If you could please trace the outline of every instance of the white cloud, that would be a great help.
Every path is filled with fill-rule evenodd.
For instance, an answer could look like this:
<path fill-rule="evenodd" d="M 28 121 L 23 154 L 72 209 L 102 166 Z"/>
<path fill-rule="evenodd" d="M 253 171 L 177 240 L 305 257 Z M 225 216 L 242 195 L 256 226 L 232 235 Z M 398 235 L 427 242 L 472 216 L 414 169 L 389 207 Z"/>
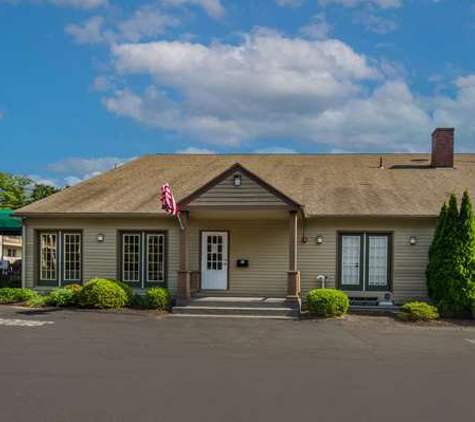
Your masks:
<path fill-rule="evenodd" d="M 49 3 L 60 6 L 69 6 L 86 9 L 91 9 L 108 5 L 108 0 L 45 0 Z"/>
<path fill-rule="evenodd" d="M 237 44 L 214 44 L 208 45 L 179 41 L 113 45 L 112 52 L 116 73 L 127 81 L 130 75 L 141 75 L 150 77 L 150 85 L 139 92 L 127 87 L 113 90 L 102 98 L 105 107 L 110 112 L 162 130 L 174 132 L 193 141 L 225 148 L 235 148 L 244 144 L 251 145 L 257 141 L 262 144 L 291 139 L 295 142 L 315 143 L 328 150 L 364 150 L 413 151 L 427 150 L 430 132 L 438 125 L 458 126 L 460 136 L 459 145 L 466 150 L 475 148 L 464 140 L 475 134 L 475 122 L 472 117 L 475 106 L 475 74 L 455 80 L 455 95 L 434 97 L 415 95 L 405 80 L 406 72 L 400 65 L 384 60 L 371 60 L 337 39 L 313 40 L 286 37 L 273 31 L 258 30 L 244 36 L 243 41 Z"/>
<path fill-rule="evenodd" d="M 83 158 L 79 157 L 70 157 L 48 165 L 46 170 L 53 175 L 57 175 L 52 179 L 50 179 L 52 185 L 55 186 L 72 186 L 102 173 L 115 167 L 119 166 L 136 158 L 136 157 L 129 158 L 115 157 Z M 36 180 L 40 180 L 40 176 L 37 176 Z M 48 181 L 49 179 L 41 179 Z"/>
<path fill-rule="evenodd" d="M 33 174 L 26 176 L 31 179 L 36 183 L 55 187 L 59 187 L 57 185 L 57 182 L 48 178 L 46 178 L 36 174 Z"/>
<path fill-rule="evenodd" d="M 206 13 L 210 16 L 214 18 L 219 19 L 223 18 L 226 14 L 226 10 L 222 4 L 220 0 L 161 0 L 162 3 L 172 6 L 182 6 L 191 5 L 198 6 L 204 9 Z"/>
<path fill-rule="evenodd" d="M 307 25 L 303 26 L 299 31 L 302 35 L 306 36 L 312 39 L 326 39 L 330 33 L 333 29 L 332 25 L 327 22 L 326 15 L 323 13 L 319 13 L 312 18 L 312 22 Z"/>
<path fill-rule="evenodd" d="M 84 177 L 84 175 L 94 175 L 108 170 L 132 160 L 134 158 L 112 157 L 89 158 L 71 157 L 48 165 L 48 170 L 53 173 Z"/>
<path fill-rule="evenodd" d="M 380 16 L 372 11 L 370 7 L 369 9 L 359 11 L 356 15 L 354 19 L 355 22 L 363 25 L 367 31 L 373 32 L 379 34 L 385 34 L 393 31 L 397 29 L 398 25 L 394 20 L 386 18 L 387 17 Z"/>
<path fill-rule="evenodd" d="M 177 18 L 162 12 L 160 9 L 152 6 L 143 6 L 135 11 L 132 17 L 119 23 L 117 26 L 117 31 L 119 34 L 121 40 L 136 42 L 145 37 L 154 37 L 165 32 L 167 28 L 179 26 L 180 22 Z"/>
<path fill-rule="evenodd" d="M 102 16 L 94 16 L 89 18 L 83 22 L 78 24 L 70 24 L 66 26 L 65 32 L 71 35 L 78 44 L 92 44 L 122 42 L 137 42 L 145 38 L 153 38 L 164 33 L 168 28 L 177 27 L 180 23 L 178 18 L 165 13 L 155 6 L 150 6 L 146 5 L 137 9 L 130 18 L 119 21 L 108 21 Z"/>
<path fill-rule="evenodd" d="M 399 8 L 402 4 L 402 0 L 320 0 L 319 3 L 323 6 L 333 4 L 340 5 L 346 7 L 355 7 L 363 5 L 374 5 L 383 8 Z"/>
<path fill-rule="evenodd" d="M 300 7 L 303 2 L 303 0 L 276 0 L 277 5 L 281 6 L 282 7 Z"/>
<path fill-rule="evenodd" d="M 295 132 L 295 128 L 286 126 L 290 118 L 297 121 L 309 114 L 314 116 L 329 107 L 343 103 L 356 95 L 362 90 L 360 81 L 378 79 L 381 75 L 375 68 L 371 67 L 365 57 L 356 53 L 345 44 L 337 40 L 317 41 L 287 38 L 273 32 L 260 30 L 246 36 L 240 45 L 215 44 L 208 46 L 178 41 L 115 45 L 112 49 L 117 71 L 123 74 L 150 74 L 156 83 L 179 91 L 186 100 L 181 102 L 170 98 L 164 90 L 152 85 L 142 93 L 136 93 L 128 89 L 118 90 L 111 96 L 104 98 L 104 104 L 109 111 L 166 130 L 177 130 L 194 136 L 204 142 L 215 144 L 237 145 L 244 139 L 272 136 L 283 136 Z M 302 131 L 299 138 L 308 136 Z"/>
<path fill-rule="evenodd" d="M 105 20 L 103 16 L 95 16 L 88 19 L 81 24 L 70 24 L 66 26 L 65 31 L 67 33 L 73 37 L 78 44 L 96 44 L 104 42 L 111 42 L 115 37 L 113 33 L 108 31 L 106 33 L 103 29 L 103 25 Z"/>
<path fill-rule="evenodd" d="M 196 155 L 203 154 L 207 154 L 205 155 L 212 154 L 216 154 L 216 152 L 212 150 L 204 148 L 190 147 L 188 147 L 177 151 L 178 154 L 198 154 Z"/>
<path fill-rule="evenodd" d="M 101 92 L 110 90 L 115 88 L 115 84 L 114 83 L 111 79 L 110 77 L 102 75 L 95 77 L 91 87 L 93 91 Z"/>
<path fill-rule="evenodd" d="M 47 4 L 57 6 L 68 7 L 72 7 L 82 9 L 93 9 L 101 7 L 105 7 L 109 4 L 108 0 L 29 0 L 30 3 L 39 4 Z M 3 3 L 15 5 L 19 4 L 23 1 L 24 2 L 25 0 L 0 0 L 0 3 Z"/>
<path fill-rule="evenodd" d="M 293 149 L 284 147 L 266 147 L 268 148 L 263 148 L 255 150 L 254 153 L 259 154 L 294 154 L 297 152 Z"/>

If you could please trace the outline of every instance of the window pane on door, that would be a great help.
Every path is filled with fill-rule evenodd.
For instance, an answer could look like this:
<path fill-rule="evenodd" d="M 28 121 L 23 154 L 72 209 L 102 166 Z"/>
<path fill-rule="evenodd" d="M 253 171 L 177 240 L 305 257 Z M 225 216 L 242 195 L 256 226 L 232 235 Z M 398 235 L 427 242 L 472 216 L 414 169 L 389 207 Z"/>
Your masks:
<path fill-rule="evenodd" d="M 140 276 L 140 250 L 141 234 L 123 234 L 123 281 L 128 282 L 139 282 L 141 277 Z"/>
<path fill-rule="evenodd" d="M 148 234 L 147 237 L 147 261 L 148 265 L 147 270 L 147 282 L 160 282 L 164 281 L 164 271 L 165 237 L 163 234 Z"/>
<path fill-rule="evenodd" d="M 210 270 L 218 270 L 218 271 L 223 269 L 223 237 L 221 236 L 211 235 L 213 236 L 207 236 L 207 269 Z"/>
<path fill-rule="evenodd" d="M 341 259 L 341 284 L 347 286 L 358 286 L 360 283 L 360 271 L 361 249 L 361 237 L 359 236 L 342 236 L 341 241 L 342 252 Z"/>
<path fill-rule="evenodd" d="M 64 281 L 81 281 L 81 233 L 65 233 L 63 237 L 63 254 L 64 276 Z"/>
<path fill-rule="evenodd" d="M 388 244 L 389 240 L 387 236 L 368 236 L 368 286 L 379 287 L 386 286 L 388 283 Z"/>
<path fill-rule="evenodd" d="M 41 263 L 40 274 L 40 281 L 57 281 L 57 233 L 42 233 L 40 236 L 40 259 Z"/>

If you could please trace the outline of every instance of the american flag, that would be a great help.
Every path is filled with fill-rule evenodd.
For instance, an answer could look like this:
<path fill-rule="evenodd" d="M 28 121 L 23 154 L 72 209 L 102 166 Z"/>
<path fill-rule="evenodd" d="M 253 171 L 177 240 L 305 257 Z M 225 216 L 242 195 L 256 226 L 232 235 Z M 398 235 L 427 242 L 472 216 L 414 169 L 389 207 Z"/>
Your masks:
<path fill-rule="evenodd" d="M 174 216 L 179 216 L 179 210 L 173 195 L 171 187 L 167 182 L 161 188 L 161 199 L 162 209 L 167 213 Z"/>

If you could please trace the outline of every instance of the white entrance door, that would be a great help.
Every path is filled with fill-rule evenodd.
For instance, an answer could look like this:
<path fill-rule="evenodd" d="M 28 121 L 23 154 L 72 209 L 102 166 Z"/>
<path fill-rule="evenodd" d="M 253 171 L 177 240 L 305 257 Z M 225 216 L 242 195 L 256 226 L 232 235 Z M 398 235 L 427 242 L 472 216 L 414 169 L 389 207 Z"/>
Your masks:
<path fill-rule="evenodd" d="M 226 290 L 228 286 L 228 232 L 202 232 L 201 247 L 201 267 L 202 271 L 201 278 L 202 290 Z"/>
<path fill-rule="evenodd" d="M 341 238 L 341 259 L 340 263 L 341 267 L 341 288 L 344 290 L 362 290 L 362 267 L 361 269 L 362 261 L 362 235 L 343 235 Z"/>

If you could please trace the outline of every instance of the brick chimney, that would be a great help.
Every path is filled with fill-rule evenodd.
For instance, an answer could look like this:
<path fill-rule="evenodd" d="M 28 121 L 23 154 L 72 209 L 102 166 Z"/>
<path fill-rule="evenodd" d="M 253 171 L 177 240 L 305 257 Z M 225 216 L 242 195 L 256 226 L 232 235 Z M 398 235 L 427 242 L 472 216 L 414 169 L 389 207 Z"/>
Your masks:
<path fill-rule="evenodd" d="M 454 168 L 454 128 L 437 128 L 432 135 L 432 151 L 431 166 L 435 168 Z"/>

